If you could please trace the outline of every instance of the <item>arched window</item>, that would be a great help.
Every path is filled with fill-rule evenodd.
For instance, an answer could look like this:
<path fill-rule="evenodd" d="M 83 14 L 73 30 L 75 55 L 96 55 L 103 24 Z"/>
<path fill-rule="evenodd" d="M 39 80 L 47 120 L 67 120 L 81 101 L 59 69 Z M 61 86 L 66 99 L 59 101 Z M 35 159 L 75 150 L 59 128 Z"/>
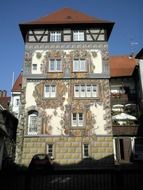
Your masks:
<path fill-rule="evenodd" d="M 36 135 L 37 133 L 37 124 L 38 112 L 34 110 L 29 112 L 28 113 L 28 135 Z"/>

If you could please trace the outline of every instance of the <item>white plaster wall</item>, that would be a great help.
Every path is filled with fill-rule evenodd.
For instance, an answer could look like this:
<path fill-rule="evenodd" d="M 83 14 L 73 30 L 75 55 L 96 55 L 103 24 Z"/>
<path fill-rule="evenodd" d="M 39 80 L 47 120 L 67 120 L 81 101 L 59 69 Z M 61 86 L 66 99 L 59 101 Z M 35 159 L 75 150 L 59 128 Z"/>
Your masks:
<path fill-rule="evenodd" d="M 12 102 L 11 103 L 12 107 L 12 111 L 16 113 L 17 114 L 19 114 L 19 111 L 20 101 L 18 106 L 17 104 L 17 100 L 21 101 L 20 100 L 20 94 L 15 95 L 17 94 L 13 95 L 12 96 Z"/>
<path fill-rule="evenodd" d="M 35 87 L 35 83 L 31 82 L 28 82 L 26 88 L 26 103 L 25 108 L 27 108 L 31 106 L 36 106 L 35 97 L 34 99 L 33 94 Z"/>
<path fill-rule="evenodd" d="M 55 109 L 47 109 L 45 110 L 47 114 L 47 116 L 51 116 L 51 118 L 48 124 L 50 126 L 52 126 L 52 130 L 51 132 L 52 134 L 50 135 L 59 135 L 63 134 L 63 131 L 61 123 L 60 123 L 62 118 L 64 114 L 64 110 L 63 112 L 60 108 L 61 107 L 57 107 L 55 111 Z M 56 110 L 57 114 L 55 116 L 54 113 Z"/>
<path fill-rule="evenodd" d="M 32 70 L 32 74 L 41 74 L 42 72 L 41 67 L 43 63 L 43 61 L 45 54 L 46 51 L 40 50 L 36 50 L 33 54 L 32 60 L 32 64 L 37 64 L 37 70 Z M 37 53 L 41 53 L 41 57 L 39 58 L 36 57 Z"/>
<path fill-rule="evenodd" d="M 32 70 L 32 74 L 42 74 L 42 69 L 41 71 L 42 66 L 44 63 L 44 57 L 47 51 L 48 52 L 47 50 L 36 50 L 33 54 L 32 60 L 32 64 L 37 64 L 37 70 Z M 88 51 L 91 55 L 92 64 L 94 65 L 93 73 L 100 73 L 98 74 L 102 73 L 102 58 L 101 51 L 99 50 L 88 50 Z M 38 52 L 41 53 L 42 56 L 39 58 L 36 57 L 36 55 Z M 68 54 L 72 51 L 74 50 L 66 50 L 64 51 L 67 55 Z M 95 51 L 97 55 L 94 57 L 95 56 L 91 53 L 94 52 L 95 54 Z"/>
<path fill-rule="evenodd" d="M 93 73 L 97 73 L 95 74 L 100 73 L 98 74 L 102 73 L 102 58 L 101 51 L 99 50 L 90 50 L 91 54 L 91 56 L 92 62 L 94 66 Z M 97 54 L 98 55 L 94 57 L 92 53 L 92 52 L 96 52 Z"/>
<path fill-rule="evenodd" d="M 106 123 L 103 117 L 105 113 L 104 109 L 103 111 L 103 107 L 104 106 L 100 105 L 97 104 L 96 106 L 94 105 L 93 104 L 90 108 L 90 110 L 95 117 L 96 123 L 95 121 L 93 133 L 95 133 L 97 135 L 103 135 L 107 134 L 107 131 L 105 131 L 104 127 Z"/>

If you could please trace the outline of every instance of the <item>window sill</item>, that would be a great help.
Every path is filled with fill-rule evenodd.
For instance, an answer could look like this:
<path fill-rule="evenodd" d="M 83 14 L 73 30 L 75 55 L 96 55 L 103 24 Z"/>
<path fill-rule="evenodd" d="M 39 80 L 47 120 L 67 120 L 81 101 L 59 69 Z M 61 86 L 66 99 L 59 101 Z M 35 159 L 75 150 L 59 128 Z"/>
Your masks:
<path fill-rule="evenodd" d="M 88 71 L 72 71 L 72 73 L 86 73 L 87 75 Z"/>
<path fill-rule="evenodd" d="M 44 99 L 48 100 L 46 99 L 51 100 L 55 100 L 57 98 L 55 97 L 45 97 L 42 99 L 46 100 Z"/>
<path fill-rule="evenodd" d="M 31 137 L 37 136 L 39 134 L 26 134 L 26 136 Z"/>
<path fill-rule="evenodd" d="M 48 73 L 63 73 L 63 71 L 48 71 Z"/>
<path fill-rule="evenodd" d="M 93 99 L 101 99 L 98 97 L 74 97 L 74 99 L 80 99 L 84 100 Z"/>
<path fill-rule="evenodd" d="M 85 130 L 85 126 L 72 126 L 68 128 L 71 130 Z"/>

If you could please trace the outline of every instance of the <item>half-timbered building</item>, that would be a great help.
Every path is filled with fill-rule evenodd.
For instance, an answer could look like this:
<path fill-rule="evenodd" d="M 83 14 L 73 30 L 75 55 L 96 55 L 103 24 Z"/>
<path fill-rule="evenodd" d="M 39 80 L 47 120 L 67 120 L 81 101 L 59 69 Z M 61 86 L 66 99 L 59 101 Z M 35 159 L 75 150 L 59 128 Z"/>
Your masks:
<path fill-rule="evenodd" d="M 17 139 L 16 162 L 23 164 L 28 165 L 33 155 L 39 153 L 46 153 L 57 163 L 63 165 L 77 165 L 85 161 L 89 167 L 89 163 L 100 163 L 113 164 L 112 128 L 109 81 L 110 75 L 108 62 L 109 58 L 108 47 L 108 40 L 112 30 L 114 23 L 109 21 L 98 19 L 68 8 L 65 8 L 30 22 L 20 24 L 20 28 L 25 45 L 25 55 L 23 69 L 23 76 L 21 96 L 21 104 L 20 117 L 17 135 Z"/>

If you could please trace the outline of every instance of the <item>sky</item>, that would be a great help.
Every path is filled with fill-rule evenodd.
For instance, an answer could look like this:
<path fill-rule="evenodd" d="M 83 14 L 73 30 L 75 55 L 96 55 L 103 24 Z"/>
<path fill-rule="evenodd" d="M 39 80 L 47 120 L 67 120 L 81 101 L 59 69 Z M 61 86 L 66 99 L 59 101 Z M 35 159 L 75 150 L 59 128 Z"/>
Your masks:
<path fill-rule="evenodd" d="M 24 61 L 24 44 L 21 33 L 19 29 L 19 23 L 27 22 L 38 19 L 40 17 L 45 16 L 60 9 L 67 7 L 84 13 L 91 16 L 110 21 L 115 22 L 112 32 L 109 39 L 109 51 L 110 55 L 130 55 L 133 51 L 136 55 L 143 47 L 143 0 L 10 0 L 1 0 L 0 3 L 0 67 L 0 90 L 6 90 L 9 96 L 11 95 L 12 84 L 17 78 L 22 69 Z"/>

